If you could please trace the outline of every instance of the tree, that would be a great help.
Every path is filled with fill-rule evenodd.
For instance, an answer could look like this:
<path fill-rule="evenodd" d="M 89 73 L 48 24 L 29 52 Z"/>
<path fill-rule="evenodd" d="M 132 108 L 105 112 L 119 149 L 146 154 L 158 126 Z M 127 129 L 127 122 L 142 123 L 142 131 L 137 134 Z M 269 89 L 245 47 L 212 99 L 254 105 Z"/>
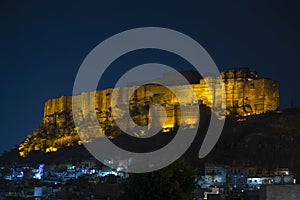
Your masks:
<path fill-rule="evenodd" d="M 135 200 L 173 200 L 184 200 L 193 199 L 193 194 L 195 187 L 195 182 L 196 170 L 193 170 L 182 161 L 178 161 L 163 169 L 158 171 L 140 174 L 131 174 L 121 186 L 123 192 L 120 197 L 121 200 L 128 200 L 126 199 Z"/>

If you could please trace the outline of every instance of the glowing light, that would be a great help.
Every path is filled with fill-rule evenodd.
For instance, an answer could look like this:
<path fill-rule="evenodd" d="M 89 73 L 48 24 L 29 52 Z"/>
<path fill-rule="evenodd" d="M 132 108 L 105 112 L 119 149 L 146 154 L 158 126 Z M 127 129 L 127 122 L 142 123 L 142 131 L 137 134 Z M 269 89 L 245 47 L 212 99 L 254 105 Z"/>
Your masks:
<path fill-rule="evenodd" d="M 34 179 L 38 179 L 39 180 L 43 177 L 44 173 L 44 169 L 45 165 L 44 164 L 40 164 L 39 167 L 39 169 L 37 169 L 35 175 L 33 177 Z"/>

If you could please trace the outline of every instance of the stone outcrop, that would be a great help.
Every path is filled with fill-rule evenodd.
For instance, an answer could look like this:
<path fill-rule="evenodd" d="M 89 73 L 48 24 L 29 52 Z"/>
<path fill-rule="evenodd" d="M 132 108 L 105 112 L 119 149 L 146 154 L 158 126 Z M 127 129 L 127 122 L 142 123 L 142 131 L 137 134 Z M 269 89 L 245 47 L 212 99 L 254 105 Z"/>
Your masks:
<path fill-rule="evenodd" d="M 151 120 L 149 113 L 149 107 L 154 104 L 161 104 L 164 110 L 158 111 L 156 119 L 160 120 L 159 116 L 166 115 L 166 120 L 163 125 L 163 132 L 171 131 L 179 125 L 189 128 L 193 128 L 198 119 L 194 117 L 197 110 L 193 109 L 192 105 L 199 104 L 204 104 L 209 107 L 218 106 L 227 109 L 227 115 L 232 114 L 237 115 L 242 117 L 264 113 L 278 109 L 279 105 L 279 96 L 278 85 L 276 81 L 269 79 L 257 79 L 257 73 L 249 70 L 247 67 L 220 73 L 224 82 L 225 94 L 220 91 L 209 91 L 208 85 L 216 83 L 214 77 L 199 80 L 198 84 L 184 85 L 172 85 L 168 87 L 175 93 L 170 91 L 167 87 L 153 84 L 144 85 L 136 90 L 130 87 L 103 90 L 94 92 L 85 92 L 73 97 L 69 96 L 64 96 L 49 100 L 45 103 L 44 110 L 44 116 L 40 127 L 27 137 L 25 141 L 19 145 L 19 151 L 21 156 L 25 156 L 32 151 L 40 150 L 47 152 L 55 151 L 63 146 L 70 146 L 76 143 L 88 142 L 89 137 L 85 138 L 84 136 L 79 137 L 73 121 L 73 115 L 82 122 L 95 114 L 90 112 L 95 111 L 99 123 L 103 131 L 100 135 L 98 130 L 93 130 L 93 126 L 88 124 L 82 128 L 90 134 L 95 131 L 95 137 L 103 137 L 105 133 L 108 137 L 113 138 L 122 132 L 117 126 L 111 112 L 112 109 L 119 109 L 128 106 L 133 120 L 136 124 L 143 126 L 148 125 Z M 181 94 L 185 96 L 180 103 L 185 106 L 185 113 L 180 113 L 179 103 L 176 96 Z M 81 109 L 72 112 L 72 101 Z M 191 85 L 195 95 L 189 94 L 185 92 Z M 112 103 L 111 98 L 114 91 L 117 97 Z M 220 96 L 226 96 L 226 102 L 221 100 Z M 122 111 L 116 117 L 123 118 Z M 133 125 L 128 123 L 123 125 L 129 127 Z M 128 94 L 132 94 L 129 102 L 128 99 Z M 94 102 L 89 100 L 94 98 Z M 138 135 L 143 133 L 135 133 Z"/>

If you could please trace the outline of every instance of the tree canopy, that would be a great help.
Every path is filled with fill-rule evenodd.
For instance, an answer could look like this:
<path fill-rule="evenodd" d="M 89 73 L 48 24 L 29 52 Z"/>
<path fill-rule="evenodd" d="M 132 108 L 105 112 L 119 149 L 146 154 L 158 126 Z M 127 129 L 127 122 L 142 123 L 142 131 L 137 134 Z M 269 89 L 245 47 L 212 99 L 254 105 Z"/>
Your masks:
<path fill-rule="evenodd" d="M 184 200 L 193 199 L 193 194 L 195 187 L 195 180 L 196 170 L 193 170 L 187 165 L 182 161 L 178 161 L 165 168 L 158 171 L 146 173 L 138 174 L 131 174 L 121 186 L 123 192 L 119 199 L 123 200 L 127 199 L 136 200 L 166 200 L 164 199 L 173 200 Z"/>

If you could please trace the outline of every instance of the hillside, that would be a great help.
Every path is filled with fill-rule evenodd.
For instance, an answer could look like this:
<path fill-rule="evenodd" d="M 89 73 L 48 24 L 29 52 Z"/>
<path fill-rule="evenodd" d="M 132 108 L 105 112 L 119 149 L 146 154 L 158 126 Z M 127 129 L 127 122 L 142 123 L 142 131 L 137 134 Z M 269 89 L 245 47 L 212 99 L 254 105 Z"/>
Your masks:
<path fill-rule="evenodd" d="M 202 160 L 197 158 L 198 152 L 209 121 L 208 118 L 209 114 L 206 110 L 202 112 L 202 119 L 198 134 L 195 140 L 184 156 L 187 161 L 193 165 L 198 166 L 207 161 L 223 164 L 242 166 L 255 166 L 270 169 L 278 167 L 289 167 L 295 174 L 300 174 L 300 108 L 294 108 L 285 110 L 280 113 L 273 112 L 249 117 L 246 121 L 238 121 L 233 117 L 227 117 L 225 125 L 221 137 L 213 151 L 207 157 Z M 73 145 L 75 146 L 63 147 L 56 152 L 48 153 L 40 151 L 35 151 L 31 153 L 25 158 L 19 157 L 17 148 L 1 156 L 0 163 L 24 162 L 28 163 L 35 162 L 55 163 L 62 162 L 74 162 L 91 157 L 88 151 L 81 145 Z M 128 139 L 123 133 L 121 135 L 111 140 L 116 144 L 132 151 L 137 150 L 140 152 L 144 150 L 146 140 L 138 142 L 139 138 L 132 140 Z M 159 148 L 167 143 L 174 137 L 174 133 L 163 133 L 157 135 L 153 141 L 148 144 L 155 144 L 155 148 Z"/>

